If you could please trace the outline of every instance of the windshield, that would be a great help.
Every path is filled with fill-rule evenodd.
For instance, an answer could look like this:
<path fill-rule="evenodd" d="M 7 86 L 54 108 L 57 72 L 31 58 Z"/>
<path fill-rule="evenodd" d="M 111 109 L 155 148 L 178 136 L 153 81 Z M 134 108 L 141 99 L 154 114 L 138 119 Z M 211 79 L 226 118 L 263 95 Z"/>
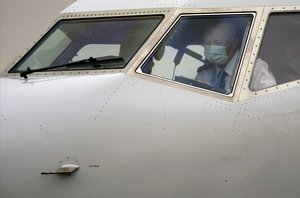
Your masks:
<path fill-rule="evenodd" d="M 8 72 L 13 73 L 26 71 L 28 68 L 33 69 L 39 69 L 52 66 L 68 64 L 77 61 L 88 59 L 91 57 L 122 57 L 124 60 L 121 67 L 125 67 L 128 62 L 151 34 L 162 19 L 164 17 L 160 15 L 158 16 L 144 16 L 124 17 L 84 19 L 80 19 L 60 20 L 44 37 Z M 55 68 L 50 71 L 61 70 L 96 69 L 85 65 L 81 67 L 72 68 L 62 67 Z"/>
<path fill-rule="evenodd" d="M 196 14 L 182 15 L 172 29 L 160 44 L 145 61 L 138 71 L 143 73 L 195 87 L 198 87 L 228 95 L 232 93 L 241 60 L 248 36 L 251 24 L 253 18 L 253 14 L 239 14 L 200 15 Z"/>

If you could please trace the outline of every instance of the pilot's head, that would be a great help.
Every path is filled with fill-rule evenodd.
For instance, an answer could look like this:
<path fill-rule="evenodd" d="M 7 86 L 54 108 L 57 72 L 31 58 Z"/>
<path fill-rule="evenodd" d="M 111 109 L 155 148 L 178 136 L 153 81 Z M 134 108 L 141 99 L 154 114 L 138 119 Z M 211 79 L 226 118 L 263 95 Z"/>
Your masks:
<path fill-rule="evenodd" d="M 204 34 L 204 51 L 205 59 L 210 63 L 218 66 L 221 67 L 226 65 L 234 55 L 237 49 L 238 43 L 237 31 L 236 30 L 233 24 L 227 22 L 223 22 L 207 29 Z"/>

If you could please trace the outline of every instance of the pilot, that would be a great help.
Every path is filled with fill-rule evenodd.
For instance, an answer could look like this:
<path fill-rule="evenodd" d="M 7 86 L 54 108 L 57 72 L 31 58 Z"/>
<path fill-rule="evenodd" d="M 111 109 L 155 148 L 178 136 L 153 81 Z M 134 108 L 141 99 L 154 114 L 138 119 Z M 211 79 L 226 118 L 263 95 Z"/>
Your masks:
<path fill-rule="evenodd" d="M 236 68 L 240 54 L 238 47 L 240 40 L 238 36 L 234 25 L 228 22 L 223 22 L 207 29 L 204 34 L 204 48 L 205 64 L 198 68 L 196 77 L 195 79 L 200 82 L 207 84 L 211 86 L 213 90 L 216 90 L 226 94 L 230 93 L 232 89 L 232 81 Z"/>

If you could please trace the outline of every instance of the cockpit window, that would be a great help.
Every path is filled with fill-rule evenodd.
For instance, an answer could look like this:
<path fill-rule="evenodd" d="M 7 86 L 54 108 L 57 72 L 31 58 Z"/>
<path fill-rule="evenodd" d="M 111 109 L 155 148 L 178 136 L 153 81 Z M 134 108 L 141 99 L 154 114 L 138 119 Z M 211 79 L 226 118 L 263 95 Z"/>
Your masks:
<path fill-rule="evenodd" d="M 64 70 L 92 69 L 99 68 L 104 68 L 108 65 L 114 65 L 118 68 L 124 68 L 129 61 L 154 30 L 162 19 L 161 15 L 144 16 L 104 18 L 84 19 L 74 19 L 62 20 L 57 23 L 41 41 L 36 44 L 33 49 L 12 68 L 9 72 L 14 73 L 19 72 L 23 72 L 29 69 L 38 71 L 43 68 L 51 68 L 51 71 Z"/>
<path fill-rule="evenodd" d="M 138 71 L 162 78 L 193 86 L 211 90 L 226 94 L 232 93 L 233 88 L 235 81 L 238 68 L 249 31 L 253 15 L 251 14 L 234 14 L 230 15 L 182 15 L 162 42 L 147 59 Z"/>
<path fill-rule="evenodd" d="M 280 84 L 289 82 L 300 79 L 300 13 L 293 12 L 295 13 L 283 12 L 285 13 L 274 13 L 269 16 L 269 18 L 264 35 L 261 46 L 252 76 L 250 87 L 250 89 L 254 91 L 263 89 L 274 86 Z"/>

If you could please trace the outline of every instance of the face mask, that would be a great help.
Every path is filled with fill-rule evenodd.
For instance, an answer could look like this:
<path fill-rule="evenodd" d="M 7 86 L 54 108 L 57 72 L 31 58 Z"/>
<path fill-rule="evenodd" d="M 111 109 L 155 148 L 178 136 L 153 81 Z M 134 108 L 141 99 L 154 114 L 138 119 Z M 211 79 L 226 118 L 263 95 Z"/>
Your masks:
<path fill-rule="evenodd" d="M 225 46 L 211 45 L 207 45 L 206 47 L 205 45 L 204 56 L 205 54 L 205 59 L 212 64 L 219 65 L 223 65 L 227 63 L 228 59 L 227 52 L 226 53 L 226 48 Z"/>

